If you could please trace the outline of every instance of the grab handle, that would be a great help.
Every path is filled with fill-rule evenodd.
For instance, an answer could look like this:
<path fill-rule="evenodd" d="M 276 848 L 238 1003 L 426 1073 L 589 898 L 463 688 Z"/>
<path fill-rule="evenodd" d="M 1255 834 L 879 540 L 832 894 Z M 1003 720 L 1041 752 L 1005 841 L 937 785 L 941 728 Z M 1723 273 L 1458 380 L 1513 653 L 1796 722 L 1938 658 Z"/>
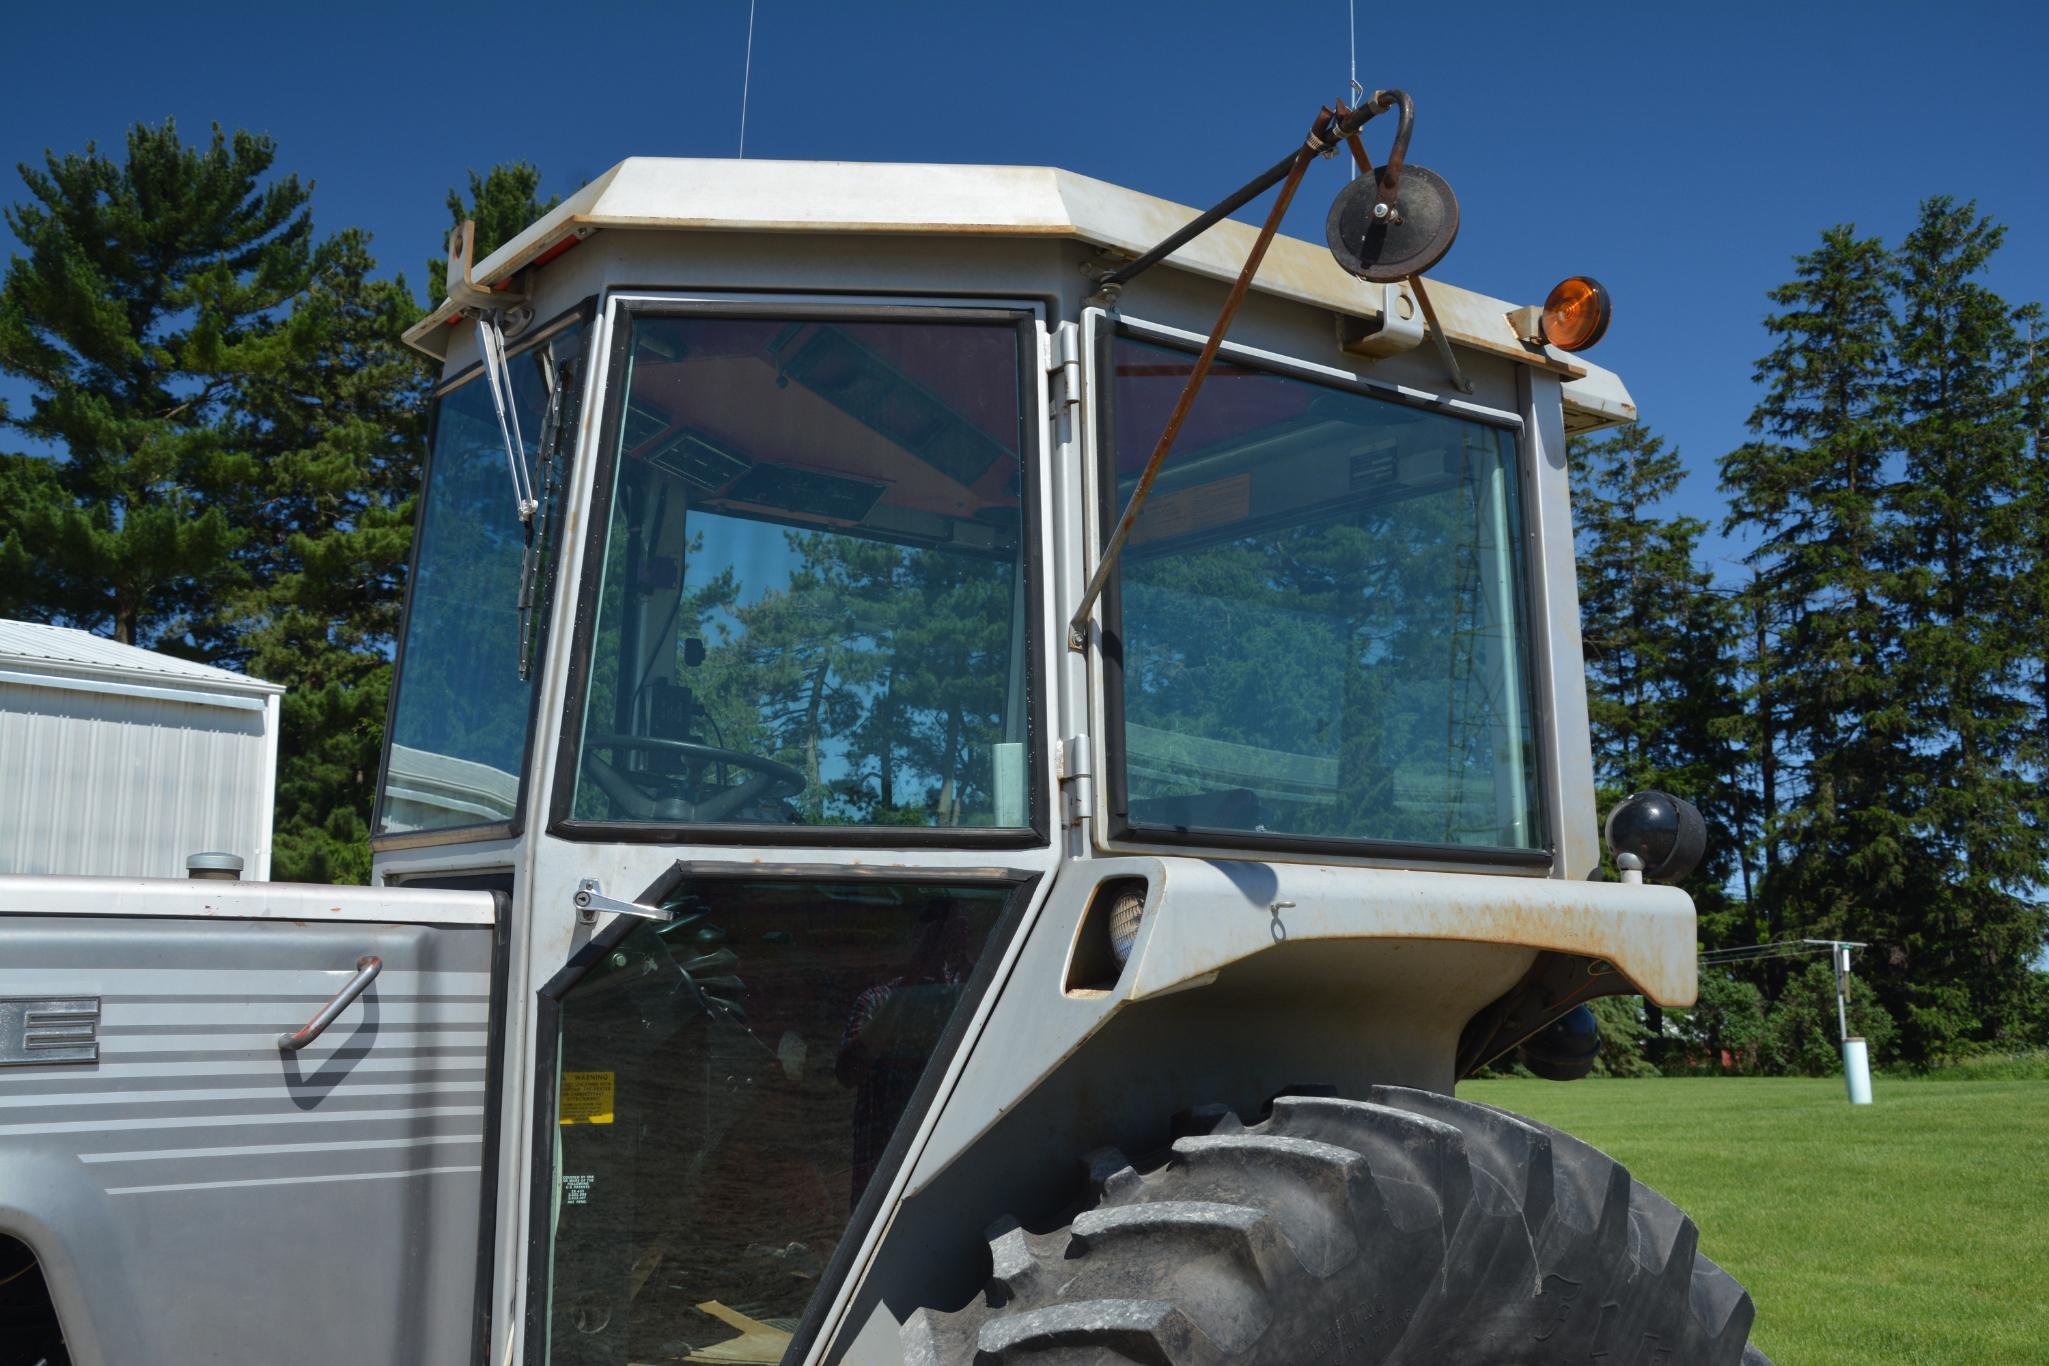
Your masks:
<path fill-rule="evenodd" d="M 296 1052 L 319 1037 L 347 1007 L 359 997 L 381 971 L 381 959 L 373 955 L 365 955 L 357 959 L 355 975 L 298 1031 L 278 1034 L 276 1042 L 280 1050 Z"/>

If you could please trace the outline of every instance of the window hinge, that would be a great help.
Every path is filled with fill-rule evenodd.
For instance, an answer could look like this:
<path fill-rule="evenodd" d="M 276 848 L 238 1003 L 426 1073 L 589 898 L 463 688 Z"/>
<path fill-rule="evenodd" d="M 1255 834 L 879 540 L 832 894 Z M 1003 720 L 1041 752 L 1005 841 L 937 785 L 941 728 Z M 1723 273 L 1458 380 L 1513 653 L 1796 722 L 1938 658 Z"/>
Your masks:
<path fill-rule="evenodd" d="M 603 894 L 600 879 L 586 878 L 580 881 L 573 897 L 573 903 L 583 924 L 594 923 L 600 912 L 623 914 L 660 922 L 670 921 L 676 917 L 673 910 L 633 901 L 620 900 Z"/>
<path fill-rule="evenodd" d="M 1049 332 L 1047 338 L 1047 365 L 1051 401 L 1056 409 L 1064 409 L 1078 405 L 1081 397 L 1081 376 L 1079 326 L 1073 322 L 1060 322 Z"/>

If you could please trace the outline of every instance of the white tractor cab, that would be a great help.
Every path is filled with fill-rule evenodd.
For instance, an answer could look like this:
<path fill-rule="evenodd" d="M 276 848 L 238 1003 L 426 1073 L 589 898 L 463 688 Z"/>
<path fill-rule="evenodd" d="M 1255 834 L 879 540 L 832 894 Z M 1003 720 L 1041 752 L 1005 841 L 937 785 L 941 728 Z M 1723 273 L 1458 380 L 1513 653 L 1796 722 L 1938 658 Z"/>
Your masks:
<path fill-rule="evenodd" d="M 0 879 L 0 996 L 65 1002 L 98 1022 L 95 1059 L 0 1072 L 0 1228 L 35 1254 L 75 1362 L 885 1363 L 1748 1362 L 1749 1298 L 1695 1249 L 1692 1224 L 1596 1151 L 1540 1126 L 1450 1098 L 1459 1078 L 1515 1048 L 1559 1076 L 1590 1065 L 1584 1001 L 1623 991 L 1682 1006 L 1695 992 L 1693 908 L 1674 887 L 1592 880 L 1599 864 L 1565 462 L 1565 436 L 1634 417 L 1621 382 L 1553 343 L 1597 334 L 1606 296 L 1574 283 L 1547 314 L 1419 278 L 1457 227 L 1449 190 L 1399 159 L 1339 189 L 1327 250 L 1052 168 L 628 159 L 479 262 L 452 243 L 449 298 L 407 336 L 442 361 L 367 889 Z M 1691 810 L 1651 795 L 1624 810 L 1622 867 L 1683 874 Z M 1345 144 L 1372 106 L 1332 116 L 1277 169 L 1292 194 L 1314 152 Z"/>

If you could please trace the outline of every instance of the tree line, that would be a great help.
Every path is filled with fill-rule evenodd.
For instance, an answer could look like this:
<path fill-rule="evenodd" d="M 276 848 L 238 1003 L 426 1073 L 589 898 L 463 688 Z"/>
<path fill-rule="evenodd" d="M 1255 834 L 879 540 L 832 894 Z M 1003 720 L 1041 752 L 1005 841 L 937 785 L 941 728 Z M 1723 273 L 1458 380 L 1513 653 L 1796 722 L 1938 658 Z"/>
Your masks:
<path fill-rule="evenodd" d="M 1793 278 L 1773 291 L 1747 443 L 1719 458 L 1724 527 L 1748 548 L 1727 576 L 1702 563 L 1703 519 L 1662 512 L 1681 481 L 1679 454 L 1641 423 L 1578 445 L 1573 462 L 1583 617 L 1597 767 L 1606 798 L 1657 786 L 1694 798 L 1711 825 L 1710 855 L 1691 883 L 1707 948 L 1803 938 L 1862 940 L 1853 1023 L 1882 1055 L 1920 1064 L 1979 1048 L 2030 1047 L 2049 1041 L 2049 995 L 2042 972 L 2049 838 L 2042 787 L 2049 736 L 2049 359 L 2036 344 L 2042 310 L 2004 299 L 1984 282 L 2004 230 L 1972 203 L 1934 196 L 1897 245 L 1837 225 L 1794 262 Z M 1834 1066 L 1835 999 L 1826 962 L 1769 961 L 1755 969 L 1704 969 L 1701 1007 L 1670 1023 L 1616 1002 L 1603 1010 L 1622 1060 L 1804 1071 Z"/>
<path fill-rule="evenodd" d="M 323 236 L 314 225 L 311 184 L 278 170 L 272 141 L 240 131 L 189 143 L 170 121 L 133 127 L 119 156 L 92 147 L 19 167 L 24 189 L 4 214 L 18 245 L 0 279 L 0 371 L 29 391 L 17 412 L 0 403 L 0 424 L 34 449 L 0 453 L 0 616 L 65 625 L 283 683 L 273 870 L 281 880 L 367 881 L 369 820 L 426 433 L 431 371 L 399 338 L 423 310 L 401 274 L 381 279 L 368 234 L 350 227 Z M 486 251 L 546 210 L 533 167 L 509 165 L 470 179 L 468 196 L 449 193 L 452 218 L 476 217 Z M 430 263 L 430 288 L 439 289 L 440 262 Z"/>
<path fill-rule="evenodd" d="M 2004 300 L 1983 281 L 2003 231 L 1972 204 L 1934 197 L 1899 244 L 1831 227 L 1772 294 L 1749 441 L 1719 460 L 1727 530 L 1749 548 L 1732 576 L 1702 562 L 1706 521 L 1665 511 L 1681 479 L 1678 452 L 1643 424 L 1577 443 L 1573 468 L 1590 704 L 1604 802 L 1652 785 L 1691 797 L 1710 820 L 1710 854 L 1691 881 L 1706 947 L 1814 936 L 1862 940 L 1860 1025 L 1888 1055 L 1920 1063 L 1974 1047 L 2043 1042 L 2049 997 L 2041 971 L 2049 847 L 2041 780 L 2049 752 L 2049 360 L 2034 343 L 2042 312 Z M 401 274 L 381 279 L 367 233 L 316 230 L 311 185 L 281 170 L 269 139 L 218 130 L 195 144 L 168 123 L 135 126 L 118 156 L 91 147 L 20 168 L 24 191 L 5 212 L 18 245 L 0 282 L 0 367 L 30 398 L 0 421 L 31 449 L 0 454 L 0 615 L 65 624 L 285 683 L 274 867 L 280 879 L 366 879 L 368 824 L 434 376 L 399 340 L 423 308 Z M 1725 1057 L 1756 1067 L 1814 1067 L 1815 973 L 1778 966 L 1704 973 L 1701 1007 L 1664 1021 L 1621 1002 L 1602 1007 L 1623 1066 Z M 449 195 L 450 220 L 477 219 L 480 255 L 548 209 L 535 168 L 501 165 Z M 427 263 L 429 299 L 441 292 L 440 261 Z"/>

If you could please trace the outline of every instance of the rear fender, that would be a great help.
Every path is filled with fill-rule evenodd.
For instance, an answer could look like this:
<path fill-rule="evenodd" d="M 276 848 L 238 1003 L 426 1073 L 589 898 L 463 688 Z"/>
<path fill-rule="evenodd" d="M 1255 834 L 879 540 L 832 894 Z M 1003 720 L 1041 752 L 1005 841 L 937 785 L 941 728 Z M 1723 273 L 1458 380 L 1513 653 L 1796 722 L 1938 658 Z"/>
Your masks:
<path fill-rule="evenodd" d="M 22 1241 L 36 1257 L 61 1326 L 73 1366 L 100 1366 L 109 1361 L 148 1360 L 150 1346 L 134 1311 L 138 1299 L 125 1244 L 108 1211 L 103 1194 L 72 1158 L 31 1152 L 0 1163 L 0 1232 Z"/>

